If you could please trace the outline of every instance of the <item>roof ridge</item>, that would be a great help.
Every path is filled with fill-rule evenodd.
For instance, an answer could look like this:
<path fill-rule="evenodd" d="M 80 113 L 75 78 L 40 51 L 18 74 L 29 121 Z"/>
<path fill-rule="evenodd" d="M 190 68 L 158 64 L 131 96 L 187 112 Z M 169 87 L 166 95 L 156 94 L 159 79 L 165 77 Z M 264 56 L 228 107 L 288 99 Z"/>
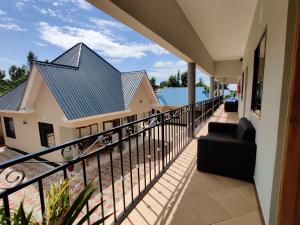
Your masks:
<path fill-rule="evenodd" d="M 137 71 L 132 71 L 120 72 L 123 74 L 124 73 L 128 73 L 141 72 L 146 72 L 146 70 L 135 70 Z"/>
<path fill-rule="evenodd" d="M 115 70 L 121 74 L 121 72 L 116 68 L 112 65 L 105 59 L 92 49 L 84 43 L 82 41 L 81 43 L 82 45 L 86 47 L 86 48 L 92 52 L 98 57 L 101 59 L 111 67 Z"/>
<path fill-rule="evenodd" d="M 36 60 L 34 60 L 33 63 L 36 64 L 51 66 L 61 68 L 72 69 L 76 70 L 80 67 L 77 66 L 73 66 L 67 65 L 62 64 L 45 62 Z"/>
<path fill-rule="evenodd" d="M 61 54 L 53 60 L 50 62 L 52 63 L 63 56 L 67 53 L 71 51 L 73 49 L 80 44 L 82 45 L 84 43 L 80 42 L 76 44 L 72 47 Z"/>

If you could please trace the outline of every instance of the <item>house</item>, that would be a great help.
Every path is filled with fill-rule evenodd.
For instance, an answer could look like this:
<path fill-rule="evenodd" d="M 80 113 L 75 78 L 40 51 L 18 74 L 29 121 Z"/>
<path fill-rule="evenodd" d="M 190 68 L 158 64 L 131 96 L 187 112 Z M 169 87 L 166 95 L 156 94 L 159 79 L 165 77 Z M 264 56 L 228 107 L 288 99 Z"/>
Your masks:
<path fill-rule="evenodd" d="M 188 88 L 186 87 L 166 87 L 164 88 L 159 90 L 156 94 L 160 104 L 159 108 L 163 111 L 164 111 L 177 108 L 183 106 L 188 105 Z M 208 100 L 208 93 L 206 93 L 203 87 L 196 87 L 196 91 L 195 89 L 196 95 L 196 102 L 205 101 L 203 100 Z"/>
<path fill-rule="evenodd" d="M 28 153 L 40 149 L 58 145 L 69 141 L 105 130 L 149 115 L 158 101 L 148 79 L 146 71 L 138 71 L 122 73 L 115 68 L 83 43 L 79 43 L 65 52 L 50 63 L 35 61 L 28 80 L 0 97 L 0 113 L 2 126 L 4 130 L 4 142 L 8 147 L 23 151 Z M 58 160 L 60 156 L 54 154 L 48 158 Z"/>

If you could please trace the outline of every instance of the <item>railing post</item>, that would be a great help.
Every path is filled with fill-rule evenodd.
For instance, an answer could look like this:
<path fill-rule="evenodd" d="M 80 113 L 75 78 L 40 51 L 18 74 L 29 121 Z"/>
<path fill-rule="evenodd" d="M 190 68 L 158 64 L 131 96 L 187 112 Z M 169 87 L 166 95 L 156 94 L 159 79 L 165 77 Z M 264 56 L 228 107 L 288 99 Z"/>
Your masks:
<path fill-rule="evenodd" d="M 163 113 L 162 115 L 161 113 L 162 129 L 162 151 L 161 149 L 162 153 L 162 170 L 166 169 L 165 168 L 165 113 Z"/>
<path fill-rule="evenodd" d="M 192 116 L 191 123 L 192 123 L 191 126 L 191 138 L 194 138 L 195 126 L 195 104 L 192 104 L 191 107 L 191 118 Z"/>

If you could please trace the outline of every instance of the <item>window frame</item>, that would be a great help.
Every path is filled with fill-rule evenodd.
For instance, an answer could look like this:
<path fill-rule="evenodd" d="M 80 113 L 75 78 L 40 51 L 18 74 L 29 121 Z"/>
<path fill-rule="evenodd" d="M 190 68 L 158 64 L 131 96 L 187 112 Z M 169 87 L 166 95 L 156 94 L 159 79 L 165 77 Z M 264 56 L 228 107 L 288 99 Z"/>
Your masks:
<path fill-rule="evenodd" d="M 254 52 L 254 58 L 253 75 L 252 92 L 251 107 L 251 111 L 260 118 L 261 116 L 262 103 L 263 93 L 263 87 L 265 71 L 266 48 L 267 46 L 267 28 L 265 28 L 265 29 Z M 260 54 L 263 53 L 262 61 L 260 58 Z M 262 47 L 264 47 L 263 50 L 265 51 L 261 52 Z M 262 75 L 262 79 L 260 78 Z"/>
<path fill-rule="evenodd" d="M 14 125 L 14 121 L 12 117 L 3 117 L 5 130 L 6 136 L 6 137 L 16 139 L 15 129 Z M 11 124 L 9 124 L 10 122 L 11 120 Z M 12 128 L 11 126 L 12 124 Z M 11 129 L 13 130 L 10 130 Z"/>
<path fill-rule="evenodd" d="M 52 131 L 54 139 L 54 145 L 56 145 L 55 137 L 54 128 L 53 124 L 41 122 L 38 122 L 39 134 L 40 138 L 40 142 L 41 146 L 46 147 L 50 147 L 50 145 L 48 141 L 47 136 L 50 133 L 44 132 L 46 133 L 42 132 L 42 129 L 46 127 L 47 126 L 52 126 Z"/>

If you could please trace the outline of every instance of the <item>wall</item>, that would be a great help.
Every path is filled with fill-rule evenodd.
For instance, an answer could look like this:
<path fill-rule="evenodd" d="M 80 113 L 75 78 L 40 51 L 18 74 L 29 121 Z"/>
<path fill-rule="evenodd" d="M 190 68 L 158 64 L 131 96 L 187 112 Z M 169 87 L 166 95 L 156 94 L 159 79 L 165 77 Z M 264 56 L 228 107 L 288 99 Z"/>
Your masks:
<path fill-rule="evenodd" d="M 257 132 L 256 138 L 257 148 L 257 153 L 255 177 L 255 181 L 260 202 L 266 224 L 269 224 L 270 218 L 271 196 L 273 185 L 274 168 L 277 145 L 277 139 L 283 137 L 278 137 L 278 132 L 283 74 L 285 50 L 288 0 L 259 0 L 249 35 L 243 59 L 243 71 L 248 65 L 247 87 L 245 113 L 255 127 Z M 263 32 L 267 27 L 267 40 L 264 79 L 264 85 L 262 103 L 261 117 L 259 118 L 250 110 L 252 90 L 254 51 L 258 44 Z M 244 107 L 243 102 L 240 102 L 240 109 Z M 240 110 L 241 117 L 244 110 Z"/>
<path fill-rule="evenodd" d="M 27 152 L 35 152 L 46 147 L 41 146 L 39 133 L 38 122 L 50 123 L 54 125 L 54 129 L 55 141 L 57 145 L 65 142 L 71 139 L 69 131 L 68 133 L 64 132 L 61 136 L 60 127 L 64 125 L 63 120 L 64 114 L 60 108 L 54 97 L 46 85 L 43 82 L 39 88 L 39 93 L 36 102 L 34 106 L 35 112 L 31 114 L 11 113 L 1 113 L 2 121 L 2 125 L 4 127 L 3 116 L 12 117 L 14 122 L 15 131 L 16 135 L 16 139 L 10 138 L 5 136 L 5 144 L 9 147 L 15 148 Z M 47 155 L 46 159 L 56 161 L 61 159 L 60 153 L 58 152 Z"/>
<path fill-rule="evenodd" d="M 1 116 L 0 118 L 0 144 L 3 144 L 4 142 L 4 130 L 2 126 L 1 120 Z"/>

